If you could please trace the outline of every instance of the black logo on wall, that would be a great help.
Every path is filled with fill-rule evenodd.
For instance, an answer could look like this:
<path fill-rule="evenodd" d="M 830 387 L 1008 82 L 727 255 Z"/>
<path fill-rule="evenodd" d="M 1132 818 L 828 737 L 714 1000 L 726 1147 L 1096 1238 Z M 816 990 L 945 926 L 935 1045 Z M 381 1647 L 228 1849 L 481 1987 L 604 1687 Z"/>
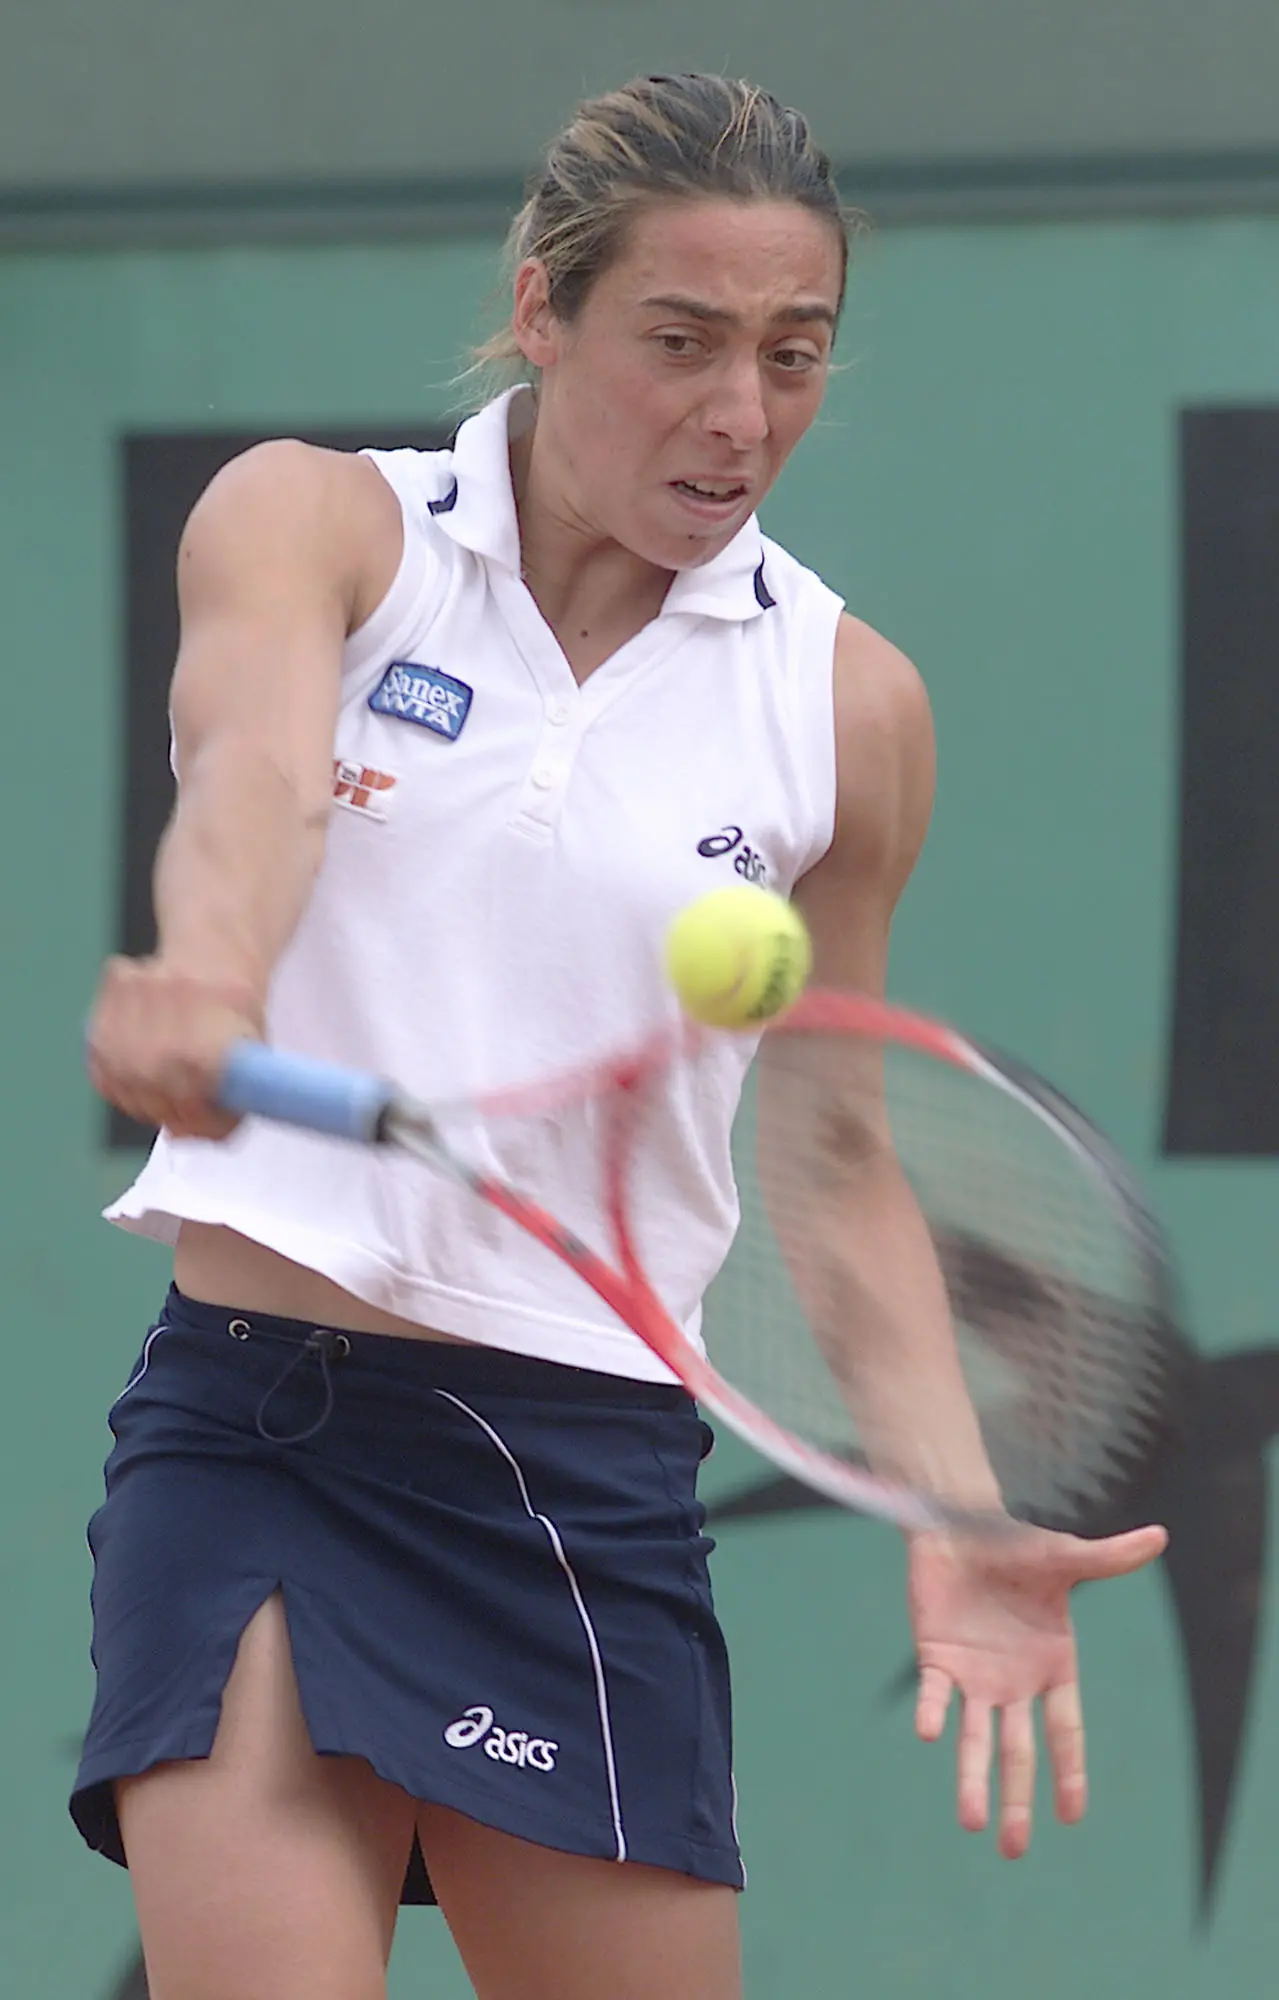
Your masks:
<path fill-rule="evenodd" d="M 1172 1155 L 1220 1157 L 1279 1156 L 1279 407 L 1267 409 L 1197 409 L 1182 414 L 1182 638 L 1178 930 L 1164 1147 Z"/>

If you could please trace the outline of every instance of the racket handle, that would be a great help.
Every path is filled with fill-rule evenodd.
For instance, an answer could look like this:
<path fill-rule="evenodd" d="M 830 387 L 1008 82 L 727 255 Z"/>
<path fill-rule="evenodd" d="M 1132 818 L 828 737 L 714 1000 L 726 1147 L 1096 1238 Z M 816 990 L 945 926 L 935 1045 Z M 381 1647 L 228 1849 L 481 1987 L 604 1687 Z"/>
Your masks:
<path fill-rule="evenodd" d="M 315 1059 L 279 1052 L 253 1040 L 235 1042 L 226 1057 L 218 1090 L 218 1103 L 226 1111 L 245 1113 L 323 1133 L 368 1143 L 380 1139 L 382 1120 L 393 1093 L 384 1081 L 367 1073 Z"/>

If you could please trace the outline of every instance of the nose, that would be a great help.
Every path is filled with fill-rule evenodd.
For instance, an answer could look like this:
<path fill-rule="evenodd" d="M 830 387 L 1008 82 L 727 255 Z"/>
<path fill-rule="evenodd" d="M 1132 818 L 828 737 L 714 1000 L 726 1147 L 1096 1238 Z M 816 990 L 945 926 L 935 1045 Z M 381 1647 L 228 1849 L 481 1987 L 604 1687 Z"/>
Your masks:
<path fill-rule="evenodd" d="M 739 450 L 758 445 L 768 437 L 770 429 L 760 368 L 755 357 L 726 368 L 717 381 L 706 406 L 705 419 L 708 430 L 715 435 L 724 438 Z"/>

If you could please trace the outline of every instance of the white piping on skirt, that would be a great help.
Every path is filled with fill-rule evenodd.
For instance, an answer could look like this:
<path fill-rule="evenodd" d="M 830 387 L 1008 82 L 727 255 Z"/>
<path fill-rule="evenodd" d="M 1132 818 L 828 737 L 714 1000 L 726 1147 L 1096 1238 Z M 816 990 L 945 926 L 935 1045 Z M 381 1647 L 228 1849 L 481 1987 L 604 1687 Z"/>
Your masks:
<path fill-rule="evenodd" d="M 612 1732 L 604 1670 L 598 1640 L 577 1579 L 553 1521 L 533 1508 L 522 1470 L 516 1459 L 494 1428 L 470 1406 L 446 1390 L 437 1389 L 436 1393 L 467 1415 L 486 1433 L 510 1466 L 515 1476 L 524 1508 L 530 1519 L 539 1523 L 547 1534 L 557 1561 L 568 1582 L 587 1641 L 592 1663 L 616 1848 L 616 1860 L 623 1863 L 627 1857 L 627 1845 L 622 1821 Z"/>
<path fill-rule="evenodd" d="M 148 1335 L 144 1347 L 141 1363 L 137 1371 L 110 1406 L 110 1410 L 114 1410 L 118 1405 L 141 1381 L 149 1368 L 152 1346 L 159 1335 L 170 1330 L 168 1323 L 161 1323 L 154 1327 Z"/>

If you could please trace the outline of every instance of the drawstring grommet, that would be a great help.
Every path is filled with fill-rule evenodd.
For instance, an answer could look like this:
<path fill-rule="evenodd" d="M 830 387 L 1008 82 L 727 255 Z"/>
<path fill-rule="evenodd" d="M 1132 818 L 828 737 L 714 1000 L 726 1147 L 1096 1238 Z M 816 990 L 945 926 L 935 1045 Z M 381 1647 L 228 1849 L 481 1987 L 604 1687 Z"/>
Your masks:
<path fill-rule="evenodd" d="M 312 1331 L 262 1398 L 255 1417 L 257 1431 L 265 1441 L 277 1444 L 295 1444 L 309 1440 L 323 1428 L 332 1413 L 335 1398 L 330 1363 L 348 1358 L 352 1344 L 345 1333 L 323 1328 Z M 265 1417 L 269 1403 L 298 1367 L 311 1355 L 318 1356 L 324 1388 L 324 1402 L 319 1417 L 310 1425 L 294 1433 L 275 1433 L 266 1426 Z"/>
<path fill-rule="evenodd" d="M 230 1320 L 227 1330 L 231 1337 L 241 1342 L 246 1341 L 250 1338 L 252 1329 L 249 1322 L 238 1318 Z"/>

